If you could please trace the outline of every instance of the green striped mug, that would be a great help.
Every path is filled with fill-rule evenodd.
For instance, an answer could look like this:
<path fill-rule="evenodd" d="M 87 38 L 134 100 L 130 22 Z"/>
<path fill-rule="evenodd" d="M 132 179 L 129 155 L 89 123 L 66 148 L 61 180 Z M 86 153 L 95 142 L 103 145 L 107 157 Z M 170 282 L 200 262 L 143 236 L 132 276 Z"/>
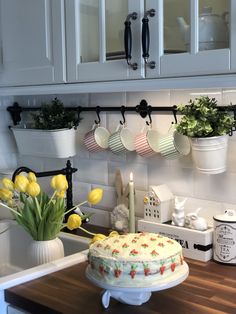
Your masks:
<path fill-rule="evenodd" d="M 115 154 L 120 154 L 128 152 L 133 151 L 135 150 L 134 143 L 134 136 L 130 129 L 122 125 L 119 125 L 114 133 L 110 135 L 109 139 L 108 140 L 109 149 Z"/>
<path fill-rule="evenodd" d="M 188 155 L 190 152 L 190 147 L 191 149 L 190 143 L 188 137 L 178 133 L 177 131 L 172 132 L 172 133 L 162 137 L 159 142 L 159 151 L 162 156 L 167 159 L 175 159 L 183 155 Z"/>

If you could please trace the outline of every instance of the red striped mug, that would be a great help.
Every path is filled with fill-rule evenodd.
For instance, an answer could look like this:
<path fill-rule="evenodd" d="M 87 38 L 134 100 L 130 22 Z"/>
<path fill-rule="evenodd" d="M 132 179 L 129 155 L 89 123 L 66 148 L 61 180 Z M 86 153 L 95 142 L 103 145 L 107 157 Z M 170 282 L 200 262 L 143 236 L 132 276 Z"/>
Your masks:
<path fill-rule="evenodd" d="M 144 132 L 145 131 L 143 131 L 135 137 L 135 143 L 134 141 L 135 147 L 135 151 L 136 149 L 137 154 L 143 157 L 149 157 L 153 156 L 158 153 L 159 153 L 159 144 L 160 136 L 159 132 L 155 130 L 150 129 Z"/>
<path fill-rule="evenodd" d="M 95 124 L 91 130 L 85 134 L 84 139 L 84 144 L 88 151 L 91 152 L 98 152 L 106 150 L 108 147 L 108 141 L 110 134 L 110 132 L 105 128 Z"/>

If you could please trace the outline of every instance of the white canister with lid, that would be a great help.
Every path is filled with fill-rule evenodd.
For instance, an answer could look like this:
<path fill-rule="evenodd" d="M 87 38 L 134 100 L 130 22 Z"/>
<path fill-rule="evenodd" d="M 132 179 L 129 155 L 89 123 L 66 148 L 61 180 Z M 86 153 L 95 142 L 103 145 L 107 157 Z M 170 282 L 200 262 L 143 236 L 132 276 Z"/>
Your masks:
<path fill-rule="evenodd" d="M 236 265 L 236 212 L 233 210 L 226 210 L 224 214 L 214 216 L 214 225 L 213 248 L 213 258 L 215 261 L 227 264 L 232 264 Z"/>

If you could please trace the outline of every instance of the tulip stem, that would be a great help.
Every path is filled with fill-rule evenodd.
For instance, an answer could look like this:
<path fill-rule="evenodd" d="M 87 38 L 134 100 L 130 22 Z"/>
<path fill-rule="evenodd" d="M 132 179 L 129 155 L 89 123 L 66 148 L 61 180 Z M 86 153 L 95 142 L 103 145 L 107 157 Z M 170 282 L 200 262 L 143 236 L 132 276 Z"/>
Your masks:
<path fill-rule="evenodd" d="M 2 206 L 7 208 L 14 213 L 19 216 L 23 216 L 21 214 L 12 208 L 8 206 L 3 203 L 0 202 L 0 206 L 1 204 Z"/>
<path fill-rule="evenodd" d="M 80 229 L 88 234 L 95 236 L 96 234 L 88 231 L 82 227 L 79 227 L 79 229 Z"/>
<path fill-rule="evenodd" d="M 57 192 L 57 190 L 55 190 L 48 203 L 49 205 L 51 203 L 53 199 Z"/>
<path fill-rule="evenodd" d="M 35 197 L 36 206 L 39 216 L 40 220 L 42 220 L 41 210 L 37 197 Z"/>
<path fill-rule="evenodd" d="M 64 215 L 65 215 L 72 211 L 78 207 L 88 202 L 87 200 L 73 207 L 65 212 Z"/>

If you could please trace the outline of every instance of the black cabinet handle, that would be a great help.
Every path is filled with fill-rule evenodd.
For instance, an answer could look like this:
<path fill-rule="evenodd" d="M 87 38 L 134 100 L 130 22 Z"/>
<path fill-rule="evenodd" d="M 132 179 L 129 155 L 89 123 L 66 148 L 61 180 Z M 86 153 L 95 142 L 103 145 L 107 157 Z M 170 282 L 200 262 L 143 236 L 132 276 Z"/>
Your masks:
<path fill-rule="evenodd" d="M 137 70 L 138 66 L 138 64 L 136 63 L 131 63 L 132 55 L 132 36 L 131 25 L 131 21 L 129 20 L 136 20 L 138 15 L 135 11 L 127 16 L 125 23 L 124 38 L 125 57 L 128 65 L 134 70 Z"/>
<path fill-rule="evenodd" d="M 153 69 L 157 66 L 156 65 L 155 61 L 148 61 L 149 55 L 150 38 L 149 25 L 149 21 L 148 17 L 154 17 L 155 15 L 155 9 L 151 9 L 147 11 L 146 11 L 143 19 L 142 20 L 142 47 L 143 53 L 142 55 L 144 59 L 145 64 L 149 66 L 152 70 Z"/>

